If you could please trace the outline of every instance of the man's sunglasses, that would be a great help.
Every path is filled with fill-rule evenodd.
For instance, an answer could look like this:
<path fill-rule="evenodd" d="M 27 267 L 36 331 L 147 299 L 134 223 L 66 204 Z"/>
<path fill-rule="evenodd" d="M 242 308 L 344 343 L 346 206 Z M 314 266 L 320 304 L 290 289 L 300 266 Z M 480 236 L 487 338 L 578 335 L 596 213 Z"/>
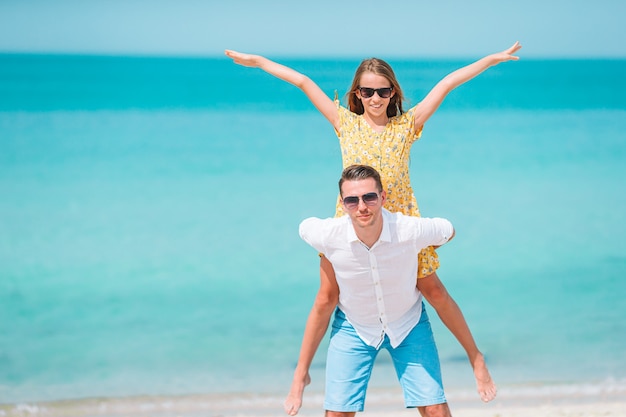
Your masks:
<path fill-rule="evenodd" d="M 393 90 L 393 86 L 391 87 L 374 89 L 374 88 L 361 87 L 357 87 L 360 92 L 360 93 L 363 98 L 370 98 L 376 93 L 382 98 L 390 98 Z"/>
<path fill-rule="evenodd" d="M 360 197 L 356 196 L 348 196 L 343 198 L 343 203 L 348 210 L 352 210 L 358 207 L 360 198 L 366 206 L 371 206 L 375 205 L 378 201 L 379 195 L 375 192 L 371 192 L 365 194 Z"/>

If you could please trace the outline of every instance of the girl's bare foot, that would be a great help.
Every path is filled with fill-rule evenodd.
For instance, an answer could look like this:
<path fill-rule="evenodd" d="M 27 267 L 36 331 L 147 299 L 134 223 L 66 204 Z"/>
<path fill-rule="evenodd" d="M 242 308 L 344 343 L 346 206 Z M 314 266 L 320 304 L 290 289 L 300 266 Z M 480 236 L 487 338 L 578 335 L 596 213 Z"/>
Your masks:
<path fill-rule="evenodd" d="M 303 380 L 294 380 L 292 383 L 291 389 L 284 403 L 284 409 L 287 414 L 291 416 L 295 416 L 298 412 L 302 405 L 302 400 L 305 387 L 310 384 L 311 380 L 310 376 L 308 372 Z"/>
<path fill-rule="evenodd" d="M 479 353 L 476 357 L 472 365 L 477 386 L 477 390 L 481 398 L 484 402 L 488 402 L 494 399 L 497 393 L 497 387 L 492 379 L 485 362 L 483 355 Z"/>

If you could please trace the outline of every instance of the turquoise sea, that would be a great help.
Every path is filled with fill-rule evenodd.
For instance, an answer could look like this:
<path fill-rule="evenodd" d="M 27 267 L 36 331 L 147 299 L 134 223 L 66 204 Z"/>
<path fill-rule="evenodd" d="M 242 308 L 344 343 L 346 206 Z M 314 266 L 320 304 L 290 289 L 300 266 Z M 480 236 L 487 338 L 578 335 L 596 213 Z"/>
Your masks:
<path fill-rule="evenodd" d="M 318 257 L 298 236 L 297 226 L 307 216 L 332 216 L 340 167 L 339 147 L 331 127 L 300 91 L 257 70 L 239 67 L 223 58 L 158 58 L 0 54 L 0 404 L 110 397 L 202 395 L 254 392 L 281 396 L 287 393 L 306 318 L 318 285 Z M 626 60 L 524 60 L 495 67 L 453 92 L 426 126 L 421 140 L 412 147 L 411 176 L 423 216 L 449 217 L 458 229 L 455 241 L 440 250 L 440 276 L 461 307 L 499 385 L 510 389 L 558 384 L 591 387 L 626 383 L 626 94 Z M 388 59 L 413 105 L 444 75 L 472 60 Z M 329 95 L 345 93 L 359 60 L 283 59 L 285 63 L 310 75 Z M 441 357 L 446 388 L 473 391 L 472 373 L 463 351 L 430 309 Z M 371 384 L 382 388 L 397 386 L 388 358 L 382 353 Z M 314 362 L 312 392 L 322 390 L 325 343 Z"/>

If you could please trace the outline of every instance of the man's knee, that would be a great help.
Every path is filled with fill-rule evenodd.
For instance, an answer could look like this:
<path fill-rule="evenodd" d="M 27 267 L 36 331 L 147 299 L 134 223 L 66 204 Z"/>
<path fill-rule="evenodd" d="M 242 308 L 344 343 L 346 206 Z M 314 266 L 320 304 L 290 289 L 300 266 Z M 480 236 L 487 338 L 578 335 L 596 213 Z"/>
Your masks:
<path fill-rule="evenodd" d="M 447 403 L 443 403 L 439 404 L 422 407 L 418 407 L 420 414 L 425 417 L 452 417 Z"/>
<path fill-rule="evenodd" d="M 325 415 L 325 417 L 354 417 L 356 413 L 354 412 L 339 412 L 326 410 Z"/>

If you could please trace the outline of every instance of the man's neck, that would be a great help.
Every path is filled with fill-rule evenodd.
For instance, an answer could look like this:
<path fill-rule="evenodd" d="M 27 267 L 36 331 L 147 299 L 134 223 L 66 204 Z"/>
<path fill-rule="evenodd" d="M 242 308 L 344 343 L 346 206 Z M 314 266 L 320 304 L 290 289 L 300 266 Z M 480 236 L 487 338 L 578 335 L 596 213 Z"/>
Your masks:
<path fill-rule="evenodd" d="M 383 224 L 383 220 L 381 215 L 380 221 L 370 227 L 355 227 L 355 232 L 358 239 L 370 249 L 379 239 L 382 232 Z"/>

